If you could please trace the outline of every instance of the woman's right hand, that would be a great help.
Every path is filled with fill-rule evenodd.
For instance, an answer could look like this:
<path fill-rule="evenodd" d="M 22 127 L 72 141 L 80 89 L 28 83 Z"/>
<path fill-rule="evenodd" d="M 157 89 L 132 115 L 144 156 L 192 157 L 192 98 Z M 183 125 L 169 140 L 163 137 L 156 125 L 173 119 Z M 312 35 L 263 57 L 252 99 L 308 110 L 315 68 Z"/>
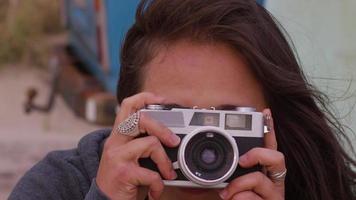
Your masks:
<path fill-rule="evenodd" d="M 156 164 L 164 179 L 175 179 L 177 176 L 167 155 L 161 143 L 169 147 L 174 147 L 178 146 L 180 139 L 166 127 L 144 115 L 144 113 L 140 113 L 139 128 L 140 132 L 145 132 L 150 136 L 138 138 L 135 138 L 117 133 L 117 126 L 131 115 L 148 104 L 162 104 L 164 100 L 163 98 L 156 96 L 151 93 L 140 93 L 128 98 L 122 102 L 119 113 L 117 115 L 113 129 L 104 146 L 96 179 L 96 183 L 102 192 L 111 199 L 126 200 L 135 200 L 138 193 L 138 186 L 148 186 L 149 190 L 148 194 L 150 199 L 159 199 L 162 193 L 164 187 L 161 177 L 159 173 L 139 166 L 138 159 L 150 157 Z"/>

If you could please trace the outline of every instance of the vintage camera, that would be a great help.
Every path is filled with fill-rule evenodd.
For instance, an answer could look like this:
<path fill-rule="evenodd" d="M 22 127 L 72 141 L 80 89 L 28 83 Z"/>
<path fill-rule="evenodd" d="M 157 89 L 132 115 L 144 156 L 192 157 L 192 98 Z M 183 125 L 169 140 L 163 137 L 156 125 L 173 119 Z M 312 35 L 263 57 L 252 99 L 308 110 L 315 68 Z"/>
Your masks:
<path fill-rule="evenodd" d="M 232 179 L 250 172 L 260 170 L 261 166 L 257 166 L 247 169 L 241 168 L 238 164 L 239 157 L 254 147 L 259 147 L 263 146 L 264 125 L 263 114 L 260 112 L 256 112 L 254 108 L 244 107 L 237 107 L 233 110 L 195 109 L 172 107 L 168 107 L 164 105 L 148 105 L 145 109 L 139 110 L 146 115 L 162 123 L 181 138 L 181 142 L 178 148 L 171 148 L 165 147 L 166 153 L 173 162 L 173 166 L 178 175 L 177 180 L 164 180 L 164 185 L 170 186 L 208 188 L 221 188 L 226 186 Z M 151 159 L 145 158 L 138 160 L 141 166 L 157 171 L 159 170 Z"/>

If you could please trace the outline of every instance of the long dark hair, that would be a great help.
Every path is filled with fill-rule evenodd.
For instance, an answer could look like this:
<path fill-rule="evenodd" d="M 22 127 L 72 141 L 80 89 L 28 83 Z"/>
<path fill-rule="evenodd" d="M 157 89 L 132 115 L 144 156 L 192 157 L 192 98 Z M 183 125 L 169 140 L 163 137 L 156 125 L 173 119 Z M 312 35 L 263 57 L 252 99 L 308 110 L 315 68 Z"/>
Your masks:
<path fill-rule="evenodd" d="M 308 83 L 299 65 L 286 33 L 269 12 L 252 0 L 143 0 L 139 5 L 136 16 L 136 21 L 128 32 L 122 48 L 121 59 L 121 71 L 117 93 L 119 104 L 125 98 L 139 92 L 141 88 L 145 66 L 155 55 L 160 46 L 169 44 L 180 39 L 189 39 L 195 42 L 219 42 L 227 44 L 244 56 L 249 66 L 261 84 L 268 104 L 272 111 L 274 117 L 278 149 L 285 155 L 288 172 L 286 180 L 286 199 L 323 200 L 341 199 L 346 200 L 355 199 L 354 191 L 356 174 L 351 168 L 356 166 L 355 161 L 343 150 L 341 141 L 348 141 L 343 129 L 327 108 L 327 97 L 321 93 Z"/>

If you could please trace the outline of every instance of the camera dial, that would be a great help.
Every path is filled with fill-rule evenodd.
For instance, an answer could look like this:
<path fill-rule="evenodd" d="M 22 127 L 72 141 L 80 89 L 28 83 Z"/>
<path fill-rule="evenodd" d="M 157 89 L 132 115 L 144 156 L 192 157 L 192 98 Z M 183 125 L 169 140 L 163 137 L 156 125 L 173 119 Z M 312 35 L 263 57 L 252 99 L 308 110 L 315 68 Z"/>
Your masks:
<path fill-rule="evenodd" d="M 150 104 L 146 106 L 146 109 L 151 110 L 164 110 L 165 108 L 165 106 L 160 104 Z"/>
<path fill-rule="evenodd" d="M 250 107 L 236 107 L 235 110 L 241 112 L 256 112 L 256 108 Z"/>

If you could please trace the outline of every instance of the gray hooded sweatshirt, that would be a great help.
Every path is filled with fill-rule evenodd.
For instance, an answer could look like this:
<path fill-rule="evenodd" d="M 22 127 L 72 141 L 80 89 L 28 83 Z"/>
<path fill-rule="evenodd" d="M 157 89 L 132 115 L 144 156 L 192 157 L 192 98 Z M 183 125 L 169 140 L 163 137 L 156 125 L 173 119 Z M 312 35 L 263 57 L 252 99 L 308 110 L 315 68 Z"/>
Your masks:
<path fill-rule="evenodd" d="M 95 183 L 95 179 L 97 172 L 104 141 L 109 135 L 111 131 L 110 129 L 104 129 L 89 134 L 81 139 L 77 148 L 69 150 L 51 152 L 41 161 L 33 167 L 21 178 L 10 195 L 8 200 L 49 200 L 53 199 L 74 200 L 84 199 L 87 200 L 104 200 L 108 199 L 99 189 Z"/>

